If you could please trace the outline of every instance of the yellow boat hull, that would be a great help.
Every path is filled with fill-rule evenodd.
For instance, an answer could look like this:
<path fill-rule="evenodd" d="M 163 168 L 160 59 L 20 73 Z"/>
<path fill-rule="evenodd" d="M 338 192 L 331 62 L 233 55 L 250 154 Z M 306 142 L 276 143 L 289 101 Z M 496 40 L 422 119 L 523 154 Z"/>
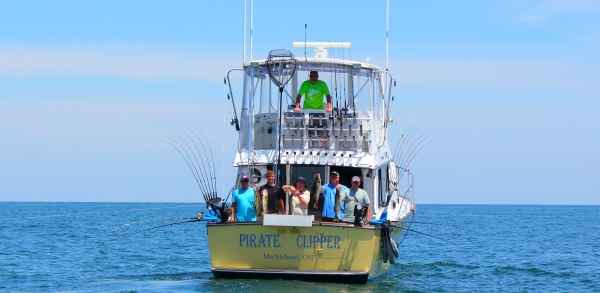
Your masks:
<path fill-rule="evenodd" d="M 343 282 L 365 283 L 368 279 L 379 275 L 389 269 L 389 263 L 383 263 L 381 255 L 381 230 L 375 227 L 356 227 L 340 224 L 326 224 L 309 227 L 287 227 L 265 226 L 258 223 L 240 223 L 236 224 L 208 224 L 207 228 L 212 267 L 215 277 L 258 278 L 288 278 Z"/>

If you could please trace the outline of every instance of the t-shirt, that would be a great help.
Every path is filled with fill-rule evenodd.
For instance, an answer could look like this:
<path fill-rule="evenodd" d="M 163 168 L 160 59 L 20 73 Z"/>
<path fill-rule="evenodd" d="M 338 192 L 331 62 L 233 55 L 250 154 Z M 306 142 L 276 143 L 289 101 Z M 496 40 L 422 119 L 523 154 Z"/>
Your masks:
<path fill-rule="evenodd" d="M 284 207 L 286 199 L 283 191 L 279 186 L 275 185 L 271 186 L 272 185 L 265 184 L 259 189 L 262 196 L 262 190 L 266 190 L 268 195 L 267 206 L 267 211 L 264 211 L 264 213 L 278 213 L 280 207 L 279 204 L 279 200 L 283 200 L 284 202 Z"/>
<path fill-rule="evenodd" d="M 369 205 L 370 201 L 368 195 L 366 191 L 360 188 L 356 189 L 357 190 L 350 189 L 349 193 L 341 199 L 342 207 L 344 207 L 345 215 L 343 216 L 345 220 L 350 221 L 354 221 L 354 210 L 357 205 L 359 210 L 364 207 Z"/>
<path fill-rule="evenodd" d="M 349 195 L 350 190 L 351 189 L 346 186 L 341 184 L 339 184 L 339 188 L 338 186 L 340 192 L 339 197 L 340 203 L 340 207 L 337 218 L 339 219 L 343 219 L 345 214 L 345 207 L 343 203 L 341 201 Z"/>
<path fill-rule="evenodd" d="M 304 96 L 304 100 L 303 109 L 324 109 L 324 103 L 323 101 L 326 96 L 330 95 L 330 93 L 326 83 L 320 80 L 313 82 L 309 80 L 303 82 L 299 90 L 299 95 Z"/>
<path fill-rule="evenodd" d="M 332 218 L 336 218 L 335 211 L 335 203 L 336 195 L 337 189 L 336 191 L 336 186 L 332 184 L 327 184 L 322 187 L 323 196 L 323 202 L 322 217 Z"/>
<path fill-rule="evenodd" d="M 245 188 L 247 189 L 237 188 L 233 193 L 233 200 L 236 205 L 236 221 L 241 222 L 256 221 L 255 200 L 255 194 L 253 188 Z"/>
<path fill-rule="evenodd" d="M 291 198 L 292 210 L 292 214 L 295 215 L 308 215 L 308 202 L 310 199 L 310 191 L 306 190 L 298 196 L 292 196 Z"/>

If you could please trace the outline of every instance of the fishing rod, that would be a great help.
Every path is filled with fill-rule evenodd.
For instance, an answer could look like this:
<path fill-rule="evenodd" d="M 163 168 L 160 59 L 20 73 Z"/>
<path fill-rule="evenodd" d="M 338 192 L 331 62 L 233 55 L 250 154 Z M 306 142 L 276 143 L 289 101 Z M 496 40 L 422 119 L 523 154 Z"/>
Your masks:
<path fill-rule="evenodd" d="M 227 73 L 225 78 L 224 79 L 224 83 L 228 86 L 229 92 L 227 95 L 227 99 L 231 101 L 234 114 L 234 116 L 231 121 L 230 124 L 235 126 L 236 131 L 240 132 L 239 118 L 238 120 L 237 110 L 235 102 L 235 100 L 231 86 L 230 77 L 230 73 L 233 71 L 240 71 L 244 69 L 230 69 Z"/>
<path fill-rule="evenodd" d="M 199 156 L 201 162 L 205 162 L 200 164 L 205 173 L 205 177 L 208 182 L 209 188 L 209 194 L 207 195 L 209 199 L 213 199 L 217 196 L 216 171 L 215 172 L 216 167 L 214 163 L 214 155 L 212 149 L 204 144 L 198 136 L 194 135 L 190 135 L 192 141 L 196 141 L 198 143 L 193 145 L 196 152 Z M 197 144 L 199 144 L 202 149 L 201 151 L 198 147 Z"/>
<path fill-rule="evenodd" d="M 197 168 L 199 169 L 200 177 L 205 187 L 205 191 L 203 193 L 203 197 L 211 196 L 210 195 L 212 192 L 212 187 L 210 181 L 208 177 L 208 170 L 206 170 L 205 164 L 199 162 L 205 162 L 201 152 L 198 149 L 196 144 L 192 141 L 191 143 L 187 141 L 182 139 L 183 141 L 182 143 L 186 146 L 188 150 L 196 161 Z M 188 139 L 192 140 L 192 139 L 188 133 Z"/>
<path fill-rule="evenodd" d="M 400 158 L 400 154 L 404 151 L 403 145 L 408 136 L 409 135 L 403 134 L 402 134 L 395 145 L 396 145 L 396 147 L 393 153 L 393 157 L 396 162 L 398 163 Z"/>
<path fill-rule="evenodd" d="M 410 157 L 405 166 L 406 167 L 410 166 L 416 157 L 417 154 L 424 148 L 425 144 L 426 141 L 424 139 L 424 142 L 415 150 L 414 154 Z"/>
<path fill-rule="evenodd" d="M 175 141 L 171 141 L 167 139 L 166 138 L 166 142 L 173 147 L 183 160 L 185 164 L 191 172 L 199 190 L 204 193 L 205 192 L 205 188 L 201 182 L 200 183 L 199 175 L 198 175 L 194 165 L 193 164 L 189 159 L 186 154 Z"/>
<path fill-rule="evenodd" d="M 424 143 L 425 143 L 426 139 L 424 136 L 420 136 L 417 140 L 413 141 L 412 145 L 406 150 L 408 150 L 406 154 L 400 164 L 400 167 L 407 169 L 406 168 L 408 165 L 409 160 L 414 159 L 414 158 L 418 152 L 422 149 Z"/>
<path fill-rule="evenodd" d="M 403 166 L 403 162 L 407 159 L 406 158 L 411 152 L 414 146 L 419 140 L 420 139 L 412 139 L 406 135 L 404 140 L 402 141 L 402 145 L 404 145 L 404 147 L 401 146 L 401 149 L 398 155 L 398 164 L 399 166 Z"/>
<path fill-rule="evenodd" d="M 407 154 L 406 159 L 404 163 L 404 167 L 405 167 L 409 166 L 411 162 L 414 158 L 420 151 L 424 146 L 428 139 L 424 136 L 420 136 L 419 141 L 413 146 L 412 151 L 411 153 Z"/>
<path fill-rule="evenodd" d="M 230 214 L 227 210 L 227 198 L 224 202 L 218 195 L 216 185 L 216 167 L 214 161 L 214 154 L 211 149 L 202 142 L 199 138 L 194 138 L 189 132 L 187 138 L 171 139 L 166 141 L 180 154 L 186 165 L 192 174 L 203 197 L 208 209 L 212 211 L 221 222 L 226 222 Z M 199 143 L 202 148 L 202 151 L 198 146 Z"/>
<path fill-rule="evenodd" d="M 197 145 L 193 142 L 191 138 L 188 137 L 188 139 L 181 138 L 181 142 L 187 150 L 195 160 L 196 167 L 199 171 L 198 172 L 200 179 L 205 187 L 202 195 L 205 201 L 213 197 L 212 194 L 214 193 L 213 190 L 210 178 L 210 174 L 208 169 L 203 162 L 205 162 L 205 159 L 201 152 L 198 149 Z"/>
<path fill-rule="evenodd" d="M 146 229 L 133 233 L 133 235 L 141 233 L 144 233 L 149 231 L 166 227 L 178 225 L 183 224 L 198 222 L 207 221 L 206 219 L 198 218 L 192 218 L 190 219 L 166 224 L 153 227 Z"/>

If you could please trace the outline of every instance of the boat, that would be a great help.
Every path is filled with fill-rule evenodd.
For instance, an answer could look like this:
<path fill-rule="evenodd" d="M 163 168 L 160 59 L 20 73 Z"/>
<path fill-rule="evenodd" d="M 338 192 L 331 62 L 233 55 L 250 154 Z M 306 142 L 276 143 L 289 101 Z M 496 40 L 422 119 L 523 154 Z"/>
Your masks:
<path fill-rule="evenodd" d="M 307 186 L 311 186 L 317 173 L 323 178 L 333 170 L 340 174 L 340 183 L 348 187 L 353 176 L 362 177 L 362 188 L 368 193 L 373 216 L 368 223 L 322 221 L 312 216 L 266 214 L 253 222 L 232 223 L 226 219 L 206 223 L 212 271 L 215 277 L 256 278 L 282 278 L 357 283 L 363 283 L 386 272 L 398 254 L 396 239 L 403 233 L 406 221 L 416 211 L 409 187 L 402 192 L 402 178 L 409 178 L 408 184 L 412 186 L 412 173 L 404 165 L 397 163 L 389 143 L 390 112 L 394 79 L 388 71 L 366 62 L 330 57 L 327 49 L 351 47 L 349 42 L 293 42 L 293 48 L 315 48 L 315 56 L 296 58 L 289 50 L 273 50 L 266 59 L 249 60 L 239 70 L 242 74 L 242 95 L 238 113 L 229 75 L 236 70 L 228 71 L 226 82 L 230 91 L 228 97 L 232 101 L 235 116 L 232 122 L 238 134 L 238 147 L 233 163 L 238 172 L 236 183 L 243 176 L 249 176 L 255 188 L 264 184 L 267 171 L 275 169 L 279 185 L 290 184 L 300 176 L 306 178 Z M 294 111 L 294 100 L 298 92 L 298 83 L 312 71 L 318 71 L 332 87 L 333 111 L 313 110 Z M 222 201 L 211 207 L 225 213 Z"/>
<path fill-rule="evenodd" d="M 387 39 L 385 67 L 380 67 L 365 61 L 342 58 L 350 54 L 339 54 L 353 45 L 349 42 L 307 42 L 293 42 L 292 47 L 305 54 L 296 57 L 289 49 L 271 50 L 265 58 L 254 58 L 251 49 L 247 59 L 245 35 L 244 40 L 244 57 L 241 68 L 228 70 L 224 80 L 233 112 L 231 123 L 237 134 L 237 149 L 232 164 L 238 171 L 234 187 L 246 175 L 254 189 L 265 184 L 267 171 L 274 173 L 278 186 L 289 185 L 299 177 L 304 177 L 307 186 L 327 184 L 330 172 L 338 172 L 341 185 L 350 186 L 351 178 L 358 177 L 369 198 L 369 214 L 355 211 L 354 221 L 321 217 L 319 212 L 306 215 L 292 215 L 288 205 L 282 214 L 260 214 L 253 222 L 234 222 L 230 216 L 231 190 L 227 196 L 218 196 L 213 152 L 199 139 L 189 143 L 173 141 L 172 144 L 186 162 L 207 204 L 207 213 L 198 215 L 196 221 L 205 221 L 212 272 L 216 278 L 275 278 L 354 283 L 364 283 L 387 272 L 400 254 L 399 243 L 416 208 L 413 196 L 413 175 L 409 167 L 417 151 L 418 143 L 410 143 L 406 136 L 401 136 L 395 150 L 390 147 L 390 129 L 393 98 L 392 91 L 396 83 L 389 69 Z M 317 71 L 329 88 L 332 101 L 325 109 L 297 109 L 295 102 L 300 83 L 313 71 Z M 239 95 L 234 94 L 231 76 L 234 72 L 241 76 Z M 308 56 L 308 49 L 314 50 L 314 56 Z"/>

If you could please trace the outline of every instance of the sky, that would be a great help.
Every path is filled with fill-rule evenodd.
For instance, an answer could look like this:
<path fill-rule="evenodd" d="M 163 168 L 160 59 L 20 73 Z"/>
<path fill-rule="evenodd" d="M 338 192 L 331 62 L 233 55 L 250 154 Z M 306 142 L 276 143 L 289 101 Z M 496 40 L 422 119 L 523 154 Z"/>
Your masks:
<path fill-rule="evenodd" d="M 193 129 L 215 145 L 220 186 L 232 185 L 235 130 L 227 123 L 232 116 L 222 79 L 227 69 L 240 66 L 242 57 L 242 1 L 63 1 L 22 1 L 4 1 L 0 14 L 0 201 L 98 201 L 199 202 L 201 197 L 178 154 L 163 141 Z M 402 134 L 427 137 L 427 143 L 414 162 L 417 203 L 564 204 L 600 204 L 600 54 L 600 0 L 579 0 L 391 1 L 391 65 L 398 82 L 394 93 L 392 142 Z M 351 57 L 382 65 L 384 61 L 384 1 L 277 1 L 255 0 L 254 56 L 263 59 L 271 48 L 290 48 L 292 42 L 304 39 L 304 23 L 308 24 L 308 41 L 352 41 Z"/>

